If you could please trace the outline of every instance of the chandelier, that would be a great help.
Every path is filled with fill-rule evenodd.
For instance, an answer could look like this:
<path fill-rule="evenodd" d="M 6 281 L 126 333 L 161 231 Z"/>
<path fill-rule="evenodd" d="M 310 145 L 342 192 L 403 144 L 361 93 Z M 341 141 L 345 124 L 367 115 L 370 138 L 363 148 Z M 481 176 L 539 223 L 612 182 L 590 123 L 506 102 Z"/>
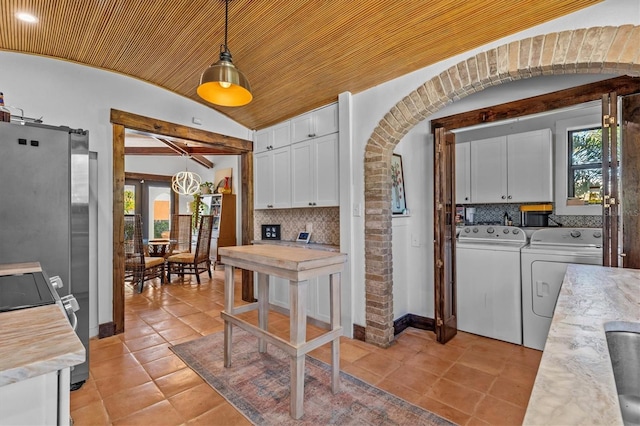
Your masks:
<path fill-rule="evenodd" d="M 183 195 L 193 195 L 199 191 L 201 182 L 201 178 L 198 174 L 188 171 L 188 167 L 185 167 L 185 171 L 181 171 L 175 174 L 172 178 L 172 190 L 178 194 Z M 187 160 L 188 161 L 189 156 L 185 156 Z"/>

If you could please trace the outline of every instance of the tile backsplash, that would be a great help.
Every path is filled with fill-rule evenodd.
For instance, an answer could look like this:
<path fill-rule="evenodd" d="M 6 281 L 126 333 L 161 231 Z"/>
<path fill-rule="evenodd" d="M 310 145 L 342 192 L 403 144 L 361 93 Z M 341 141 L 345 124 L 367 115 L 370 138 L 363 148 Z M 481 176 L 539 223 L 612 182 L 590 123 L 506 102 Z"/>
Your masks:
<path fill-rule="evenodd" d="M 340 241 L 340 230 L 339 207 L 323 207 L 319 208 L 310 208 L 254 210 L 254 240 L 261 240 L 261 225 L 266 224 L 281 224 L 281 240 L 295 241 L 299 231 L 305 231 L 307 224 L 311 224 L 313 228 L 311 234 L 310 242 L 324 244 L 339 245 Z"/>
<path fill-rule="evenodd" d="M 502 224 L 504 213 L 511 217 L 514 226 L 520 226 L 520 204 L 480 204 L 476 205 L 470 205 L 466 207 L 476 207 L 475 224 Z M 602 227 L 602 216 L 598 215 L 561 215 L 549 214 L 549 226 L 555 226 L 554 222 L 563 226 L 572 227 Z"/>

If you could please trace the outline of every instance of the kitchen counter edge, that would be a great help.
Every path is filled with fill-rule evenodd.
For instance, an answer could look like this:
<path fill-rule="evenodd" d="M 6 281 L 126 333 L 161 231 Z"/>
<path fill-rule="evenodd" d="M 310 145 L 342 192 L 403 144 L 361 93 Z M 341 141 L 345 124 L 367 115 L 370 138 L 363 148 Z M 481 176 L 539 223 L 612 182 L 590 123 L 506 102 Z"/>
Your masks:
<path fill-rule="evenodd" d="M 0 313 L 0 387 L 83 363 L 86 357 L 85 348 L 73 330 L 65 314 L 57 304 Z"/>
<path fill-rule="evenodd" d="M 279 240 L 253 240 L 251 244 L 265 244 L 286 246 L 302 248 L 335 252 L 340 252 L 340 247 L 336 245 L 323 244 L 317 243 L 306 243 L 293 241 Z"/>
<path fill-rule="evenodd" d="M 524 420 L 523 425 L 561 424 L 566 425 L 590 424 L 623 425 L 605 332 L 605 324 L 615 321 L 640 323 L 640 270 L 570 264 L 567 269 L 538 371 Z"/>

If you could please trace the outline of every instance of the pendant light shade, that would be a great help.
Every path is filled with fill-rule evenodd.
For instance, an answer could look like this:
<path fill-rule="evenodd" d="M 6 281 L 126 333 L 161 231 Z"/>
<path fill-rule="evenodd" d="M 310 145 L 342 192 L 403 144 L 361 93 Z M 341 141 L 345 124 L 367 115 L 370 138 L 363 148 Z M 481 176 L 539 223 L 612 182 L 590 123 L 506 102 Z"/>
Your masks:
<path fill-rule="evenodd" d="M 225 39 L 220 51 L 220 57 L 219 61 L 207 68 L 201 75 L 200 84 L 197 89 L 197 94 L 203 99 L 213 104 L 224 106 L 240 106 L 248 104 L 253 98 L 250 86 L 248 81 L 244 75 L 232 62 L 232 56 L 227 46 L 228 12 L 228 0 L 225 1 Z"/>

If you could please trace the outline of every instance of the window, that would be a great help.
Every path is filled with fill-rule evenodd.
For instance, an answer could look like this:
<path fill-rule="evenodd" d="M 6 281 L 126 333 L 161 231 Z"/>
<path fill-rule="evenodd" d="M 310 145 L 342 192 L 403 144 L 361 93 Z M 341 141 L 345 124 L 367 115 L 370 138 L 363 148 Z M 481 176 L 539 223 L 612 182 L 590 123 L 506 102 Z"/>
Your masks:
<path fill-rule="evenodd" d="M 573 197 L 583 199 L 588 199 L 590 190 L 599 192 L 602 185 L 602 131 L 601 127 L 596 127 L 587 129 L 571 130 L 568 133 L 568 156 L 569 160 L 568 169 L 568 197 Z"/>

